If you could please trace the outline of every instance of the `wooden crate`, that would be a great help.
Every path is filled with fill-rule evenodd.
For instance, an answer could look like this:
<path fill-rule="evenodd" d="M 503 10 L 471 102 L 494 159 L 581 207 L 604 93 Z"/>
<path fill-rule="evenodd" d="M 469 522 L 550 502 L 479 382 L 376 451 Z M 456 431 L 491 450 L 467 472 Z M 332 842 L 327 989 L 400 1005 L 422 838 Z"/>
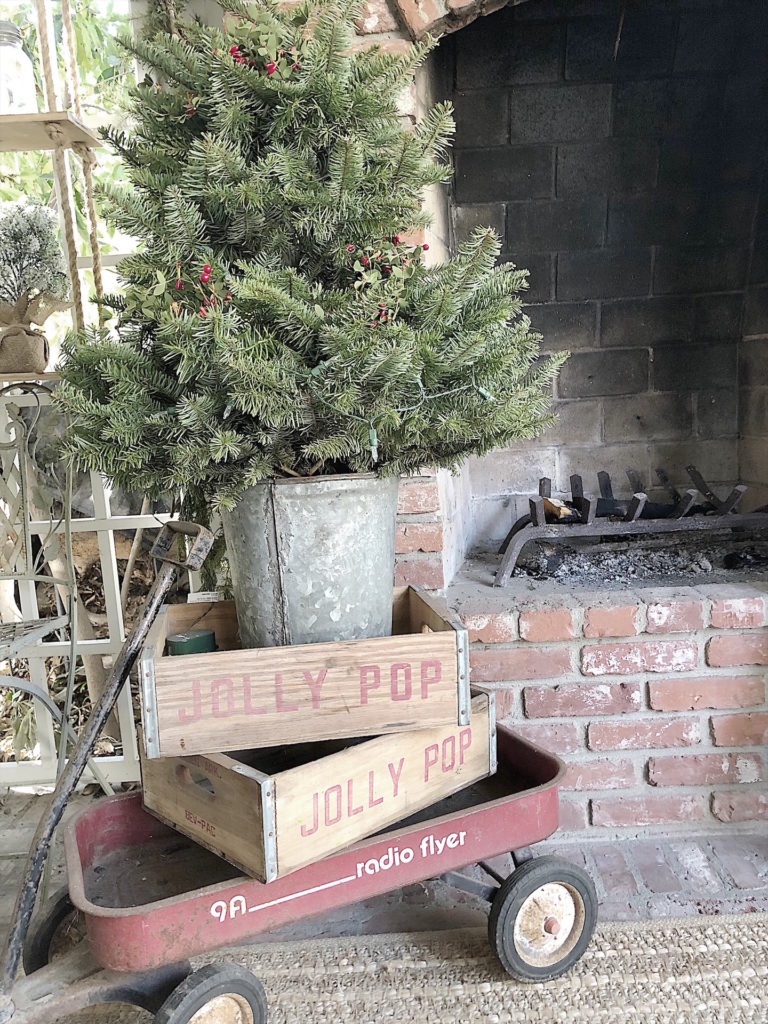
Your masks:
<path fill-rule="evenodd" d="M 493 694 L 480 694 L 472 698 L 471 725 L 433 728 L 368 740 L 316 759 L 324 744 L 314 744 L 299 755 L 296 748 L 246 754 L 250 763 L 222 754 L 153 759 L 142 756 L 143 799 L 145 808 L 155 816 L 265 883 L 358 842 L 496 771 L 495 707 Z M 286 755 L 295 755 L 285 768 Z"/>
<path fill-rule="evenodd" d="M 239 649 L 234 602 L 167 606 L 156 619 L 142 654 L 140 671 L 145 752 L 149 758 L 248 749 L 337 738 L 397 733 L 454 722 L 461 726 L 469 723 L 468 633 L 447 609 L 415 588 L 405 587 L 393 593 L 393 636 L 363 640 L 287 647 Z M 166 637 L 191 628 L 212 628 L 219 648 L 215 653 L 170 657 L 165 654 Z"/>

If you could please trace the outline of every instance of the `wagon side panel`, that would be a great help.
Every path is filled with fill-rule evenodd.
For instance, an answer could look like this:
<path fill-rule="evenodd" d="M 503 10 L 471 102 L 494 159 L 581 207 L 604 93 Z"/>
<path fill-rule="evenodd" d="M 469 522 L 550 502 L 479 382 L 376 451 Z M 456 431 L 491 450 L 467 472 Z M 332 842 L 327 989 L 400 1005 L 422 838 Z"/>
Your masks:
<path fill-rule="evenodd" d="M 118 970 L 141 970 L 234 944 L 243 943 L 257 935 L 310 916 L 320 915 L 341 907 L 540 841 L 553 833 L 557 826 L 557 790 L 551 785 L 538 792 L 526 793 L 494 802 L 477 809 L 381 836 L 266 885 L 245 878 L 164 902 L 156 908 L 150 906 L 134 914 L 86 914 L 89 938 L 96 958 L 103 966 Z"/>

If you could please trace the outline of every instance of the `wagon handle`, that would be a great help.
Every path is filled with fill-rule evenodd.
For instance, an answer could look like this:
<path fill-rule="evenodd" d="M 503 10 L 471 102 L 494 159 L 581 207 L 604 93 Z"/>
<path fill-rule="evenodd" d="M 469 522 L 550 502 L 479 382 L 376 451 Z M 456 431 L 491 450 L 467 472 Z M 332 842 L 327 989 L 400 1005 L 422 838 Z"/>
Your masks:
<path fill-rule="evenodd" d="M 183 521 L 170 521 L 164 524 L 151 549 L 151 556 L 156 559 L 176 566 L 194 571 L 199 571 L 212 545 L 212 536 L 208 530 L 194 523 Z M 170 553 L 176 539 L 180 536 L 191 538 L 191 542 L 187 547 L 186 557 L 182 559 L 173 558 Z"/>
<path fill-rule="evenodd" d="M 164 525 L 151 552 L 160 560 L 159 571 L 147 597 L 139 619 L 124 642 L 101 695 L 92 712 L 46 806 L 32 841 L 23 879 L 18 895 L 3 953 L 0 977 L 0 1024 L 10 1020 L 14 1014 L 10 992 L 20 964 L 23 948 L 33 911 L 45 862 L 55 830 L 83 773 L 92 750 L 116 702 L 151 627 L 181 567 L 198 570 L 212 547 L 214 538 L 210 531 L 194 523 L 174 522 Z M 168 556 L 174 539 L 178 534 L 191 538 L 185 559 L 181 560 Z"/>

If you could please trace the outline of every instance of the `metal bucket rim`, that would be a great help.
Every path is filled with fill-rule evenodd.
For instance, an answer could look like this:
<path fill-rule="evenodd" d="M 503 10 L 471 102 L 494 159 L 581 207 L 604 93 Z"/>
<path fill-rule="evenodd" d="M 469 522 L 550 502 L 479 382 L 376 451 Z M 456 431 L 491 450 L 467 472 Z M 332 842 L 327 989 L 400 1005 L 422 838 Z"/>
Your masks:
<path fill-rule="evenodd" d="M 343 483 L 368 482 L 374 481 L 387 482 L 399 479 L 395 476 L 384 476 L 374 473 L 361 473 L 357 474 L 331 474 L 323 476 L 287 477 L 277 477 L 255 482 L 252 486 L 292 485 L 313 484 L 325 484 L 329 485 L 335 482 Z"/>

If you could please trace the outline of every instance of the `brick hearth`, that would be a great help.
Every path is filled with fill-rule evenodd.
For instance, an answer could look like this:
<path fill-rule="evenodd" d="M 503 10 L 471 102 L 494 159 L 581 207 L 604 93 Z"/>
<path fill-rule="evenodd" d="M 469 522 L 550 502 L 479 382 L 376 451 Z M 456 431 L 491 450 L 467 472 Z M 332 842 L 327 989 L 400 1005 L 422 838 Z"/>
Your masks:
<path fill-rule="evenodd" d="M 510 589 L 493 590 L 488 581 L 459 577 L 444 593 L 470 632 L 471 681 L 496 691 L 498 716 L 532 740 L 560 754 L 569 766 L 562 797 L 562 825 L 567 831 L 656 832 L 677 828 L 692 831 L 737 824 L 745 826 L 768 818 L 765 745 L 768 740 L 768 707 L 766 695 L 768 585 L 714 585 L 589 593 L 516 579 Z"/>

